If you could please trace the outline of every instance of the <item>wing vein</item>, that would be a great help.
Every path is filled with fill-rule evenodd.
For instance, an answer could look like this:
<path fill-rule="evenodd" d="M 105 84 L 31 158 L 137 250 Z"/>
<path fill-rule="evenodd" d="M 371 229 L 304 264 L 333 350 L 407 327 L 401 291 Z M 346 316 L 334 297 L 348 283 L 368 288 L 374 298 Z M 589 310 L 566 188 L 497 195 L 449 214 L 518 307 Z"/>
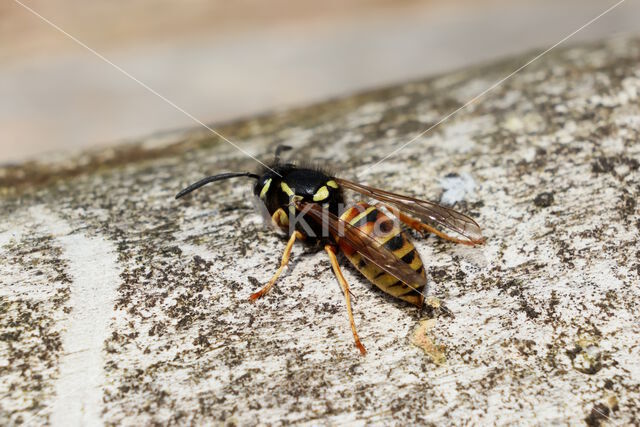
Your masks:
<path fill-rule="evenodd" d="M 470 217 L 450 208 L 438 204 L 434 202 L 419 199 L 386 191 L 338 178 L 335 178 L 339 185 L 367 196 L 389 204 L 410 215 L 432 226 L 438 226 L 458 234 L 472 243 L 482 243 L 484 240 L 480 226 Z"/>

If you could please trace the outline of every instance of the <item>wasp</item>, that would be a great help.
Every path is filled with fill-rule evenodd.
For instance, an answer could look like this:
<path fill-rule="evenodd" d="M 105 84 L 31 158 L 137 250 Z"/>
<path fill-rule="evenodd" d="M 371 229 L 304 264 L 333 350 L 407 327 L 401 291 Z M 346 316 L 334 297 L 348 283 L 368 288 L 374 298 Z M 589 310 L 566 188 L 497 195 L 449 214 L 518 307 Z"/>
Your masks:
<path fill-rule="evenodd" d="M 247 177 L 256 180 L 253 191 L 270 217 L 273 226 L 287 234 L 288 240 L 278 268 L 269 282 L 249 297 L 253 302 L 265 295 L 274 285 L 289 262 L 294 243 L 298 240 L 311 245 L 320 245 L 327 253 L 331 266 L 344 294 L 348 317 L 356 346 L 364 356 L 366 350 L 359 338 L 352 312 L 349 287 L 336 257 L 339 251 L 371 282 L 383 291 L 420 308 L 424 301 L 423 289 L 427 282 L 423 261 L 404 229 L 408 227 L 421 233 L 431 233 L 452 242 L 473 246 L 484 243 L 481 229 L 471 217 L 436 203 L 386 191 L 336 177 L 318 168 L 298 166 L 280 161 L 280 152 L 291 147 L 278 146 L 273 163 L 258 174 L 248 172 L 224 173 L 207 177 L 185 188 L 176 195 L 176 200 L 209 183 L 239 177 Z M 353 191 L 376 201 L 373 205 L 363 201 L 345 207 L 344 189 Z"/>

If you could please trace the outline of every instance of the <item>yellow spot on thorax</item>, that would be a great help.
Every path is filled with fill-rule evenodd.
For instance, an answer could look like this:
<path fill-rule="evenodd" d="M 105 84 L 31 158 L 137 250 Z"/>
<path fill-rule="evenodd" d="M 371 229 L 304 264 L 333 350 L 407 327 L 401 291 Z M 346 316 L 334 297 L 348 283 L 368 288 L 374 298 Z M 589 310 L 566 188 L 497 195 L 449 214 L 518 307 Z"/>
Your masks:
<path fill-rule="evenodd" d="M 295 193 L 294 192 L 285 182 L 281 182 L 281 189 L 290 197 L 294 196 Z"/>
<path fill-rule="evenodd" d="M 315 201 L 321 201 L 327 199 L 329 196 L 329 191 L 327 187 L 328 186 L 323 186 L 314 194 L 313 199 Z"/>
<path fill-rule="evenodd" d="M 328 186 L 336 189 L 339 188 L 337 183 L 333 180 L 331 180 L 327 182 L 327 184 Z"/>

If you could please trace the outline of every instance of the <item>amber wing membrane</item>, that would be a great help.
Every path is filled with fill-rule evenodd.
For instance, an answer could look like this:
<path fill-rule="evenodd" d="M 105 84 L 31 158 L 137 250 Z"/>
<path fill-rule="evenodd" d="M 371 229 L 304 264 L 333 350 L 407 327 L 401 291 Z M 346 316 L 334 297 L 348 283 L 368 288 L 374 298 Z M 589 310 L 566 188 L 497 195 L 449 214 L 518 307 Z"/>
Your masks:
<path fill-rule="evenodd" d="M 473 219 L 461 213 L 433 202 L 422 200 L 407 196 L 397 194 L 338 178 L 334 179 L 339 185 L 380 201 L 391 205 L 397 208 L 401 211 L 418 219 L 428 224 L 441 227 L 454 232 L 459 235 L 470 244 L 480 244 L 485 241 L 480 227 Z"/>
<path fill-rule="evenodd" d="M 318 204 L 299 202 L 295 206 L 321 225 L 326 225 L 330 233 L 343 244 L 345 243 L 352 249 L 357 252 L 365 259 L 387 273 L 397 278 L 411 288 L 421 291 L 427 283 L 427 279 L 415 271 L 407 264 L 398 259 L 392 252 L 366 233 L 334 215 Z"/>

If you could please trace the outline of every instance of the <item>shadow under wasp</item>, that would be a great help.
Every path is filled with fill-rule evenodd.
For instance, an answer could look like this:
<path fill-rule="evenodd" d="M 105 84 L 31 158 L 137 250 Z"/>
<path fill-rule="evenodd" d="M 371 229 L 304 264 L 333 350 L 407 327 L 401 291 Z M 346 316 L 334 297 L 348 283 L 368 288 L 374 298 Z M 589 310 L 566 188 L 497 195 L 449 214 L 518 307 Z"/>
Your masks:
<path fill-rule="evenodd" d="M 209 183 L 236 177 L 248 177 L 256 180 L 254 192 L 266 209 L 274 226 L 287 233 L 289 237 L 280 265 L 270 281 L 249 298 L 254 301 L 266 294 L 275 283 L 288 263 L 294 243 L 299 240 L 311 245 L 321 245 L 327 253 L 334 273 L 344 293 L 349 321 L 356 345 L 362 354 L 367 353 L 358 336 L 352 312 L 349 286 L 342 273 L 336 256 L 339 250 L 370 281 L 386 293 L 420 307 L 425 299 L 422 290 L 427 282 L 424 266 L 419 254 L 398 222 L 422 233 L 431 233 L 453 242 L 473 246 L 484 242 L 480 227 L 473 219 L 452 209 L 436 203 L 386 191 L 332 176 L 318 168 L 302 167 L 280 161 L 280 153 L 291 148 L 280 145 L 276 150 L 274 162 L 259 174 L 247 172 L 225 173 L 207 177 L 185 188 L 176 195 L 176 200 Z M 344 206 L 343 189 L 354 191 L 377 201 L 375 205 L 359 201 L 351 206 Z M 455 233 L 458 237 L 446 234 L 442 229 Z"/>

